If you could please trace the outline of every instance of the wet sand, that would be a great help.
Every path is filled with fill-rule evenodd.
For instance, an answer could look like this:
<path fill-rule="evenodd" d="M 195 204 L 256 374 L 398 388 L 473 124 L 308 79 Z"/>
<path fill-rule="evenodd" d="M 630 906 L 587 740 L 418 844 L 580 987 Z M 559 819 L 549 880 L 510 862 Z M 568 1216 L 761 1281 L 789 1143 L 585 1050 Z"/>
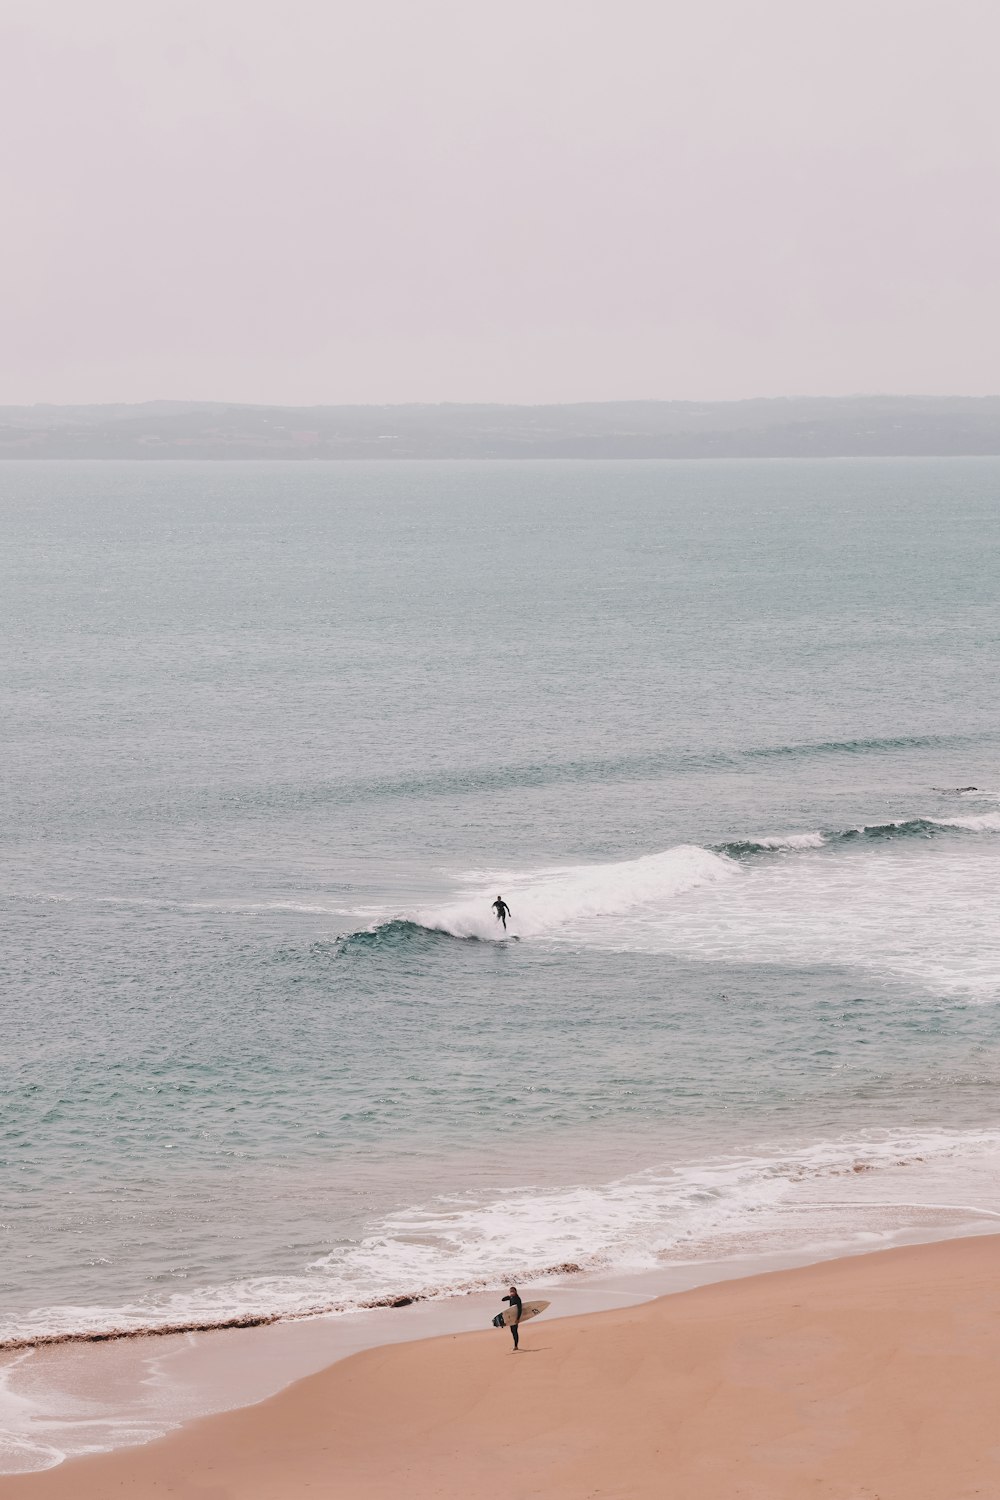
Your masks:
<path fill-rule="evenodd" d="M 343 1500 L 593 1500 L 807 1500 L 990 1500 L 1000 1494 L 1000 1235 L 898 1249 L 709 1285 L 630 1308 L 526 1324 L 516 1356 L 507 1332 L 484 1330 L 367 1350 L 303 1380 L 257 1406 L 201 1420 L 144 1447 L 75 1460 L 47 1472 L 0 1479 L 0 1500 L 100 1500 L 117 1495 L 207 1500 L 290 1500 L 321 1495 Z"/>

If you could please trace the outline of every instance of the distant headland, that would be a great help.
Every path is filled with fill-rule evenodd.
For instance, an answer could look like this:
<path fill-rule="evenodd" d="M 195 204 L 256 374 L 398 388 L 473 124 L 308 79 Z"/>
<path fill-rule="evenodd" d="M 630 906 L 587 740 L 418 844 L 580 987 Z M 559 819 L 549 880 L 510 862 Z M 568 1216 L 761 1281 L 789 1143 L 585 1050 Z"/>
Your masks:
<path fill-rule="evenodd" d="M 137 404 L 0 406 L 0 458 L 89 459 L 655 459 L 981 456 L 1000 455 L 1000 396 L 966 397 L 859 396 L 830 398 L 763 398 L 729 402 L 633 401 L 540 405 L 466 404 L 337 405 L 301 407 L 203 402 L 156 401 Z"/>

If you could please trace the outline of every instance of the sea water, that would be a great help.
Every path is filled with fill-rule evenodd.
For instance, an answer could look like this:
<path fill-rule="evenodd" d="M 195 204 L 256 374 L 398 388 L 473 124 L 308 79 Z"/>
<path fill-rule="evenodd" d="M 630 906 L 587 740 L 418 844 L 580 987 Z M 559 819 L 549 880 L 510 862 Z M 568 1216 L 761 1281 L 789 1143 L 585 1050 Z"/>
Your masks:
<path fill-rule="evenodd" d="M 3 776 L 0 1342 L 10 1349 L 69 1336 L 348 1311 L 389 1297 L 432 1297 L 506 1281 L 630 1272 L 753 1253 L 832 1249 L 995 1222 L 1000 1212 L 1000 695 L 1000 459 L 658 463 L 7 463 L 0 467 Z M 498 893 L 512 909 L 506 934 L 490 910 Z"/>

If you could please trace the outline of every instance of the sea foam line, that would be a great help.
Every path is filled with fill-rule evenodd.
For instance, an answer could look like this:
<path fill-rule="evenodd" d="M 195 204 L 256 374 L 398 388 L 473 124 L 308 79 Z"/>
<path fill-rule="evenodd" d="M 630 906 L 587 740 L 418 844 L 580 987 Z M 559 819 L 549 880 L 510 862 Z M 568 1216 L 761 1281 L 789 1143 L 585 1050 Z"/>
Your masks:
<path fill-rule="evenodd" d="M 844 1243 L 850 1239 L 853 1207 L 866 1216 L 881 1203 L 901 1213 L 911 1204 L 922 1210 L 967 1212 L 965 1205 L 953 1205 L 955 1169 L 981 1173 L 995 1186 L 1000 1131 L 964 1132 L 935 1131 L 822 1141 L 796 1149 L 760 1148 L 756 1152 L 655 1167 L 604 1183 L 514 1187 L 487 1195 L 454 1192 L 380 1217 L 360 1240 L 322 1255 L 292 1276 L 252 1279 L 123 1306 L 37 1309 L 9 1325 L 0 1349 L 9 1351 L 65 1342 L 104 1342 L 126 1338 L 243 1328 L 462 1295 L 513 1279 L 536 1284 L 582 1273 L 626 1273 L 655 1269 L 667 1262 L 726 1258 L 725 1246 L 751 1235 L 758 1244 L 792 1218 L 800 1239 L 816 1231 L 817 1213 L 827 1205 L 809 1196 L 817 1185 L 827 1181 L 858 1185 L 843 1197 L 844 1216 L 837 1230 Z M 913 1173 L 929 1171 L 931 1191 L 942 1163 L 948 1168 L 948 1204 L 916 1197 Z M 906 1195 L 892 1201 L 880 1186 L 878 1204 L 864 1184 L 884 1181 L 905 1171 Z M 967 1210 L 988 1216 L 997 1211 L 982 1201 Z"/>

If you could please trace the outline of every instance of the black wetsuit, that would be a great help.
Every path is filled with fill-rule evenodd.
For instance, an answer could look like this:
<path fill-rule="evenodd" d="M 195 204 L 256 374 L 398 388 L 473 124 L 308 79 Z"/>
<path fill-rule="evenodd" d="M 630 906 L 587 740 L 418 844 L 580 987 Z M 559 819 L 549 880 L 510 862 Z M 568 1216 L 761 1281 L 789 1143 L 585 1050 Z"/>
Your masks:
<path fill-rule="evenodd" d="M 518 1320 L 520 1319 L 522 1311 L 522 1300 L 516 1292 L 514 1296 L 504 1296 L 501 1300 L 510 1304 L 512 1310 L 516 1310 L 517 1320 L 511 1322 L 510 1327 L 513 1339 L 514 1347 L 517 1350 L 519 1337 L 518 1328 Z"/>
<path fill-rule="evenodd" d="M 506 918 L 510 913 L 510 909 L 502 899 L 498 898 L 493 904 L 493 908 L 496 913 L 497 919 L 501 921 L 504 929 L 506 932 Z"/>

